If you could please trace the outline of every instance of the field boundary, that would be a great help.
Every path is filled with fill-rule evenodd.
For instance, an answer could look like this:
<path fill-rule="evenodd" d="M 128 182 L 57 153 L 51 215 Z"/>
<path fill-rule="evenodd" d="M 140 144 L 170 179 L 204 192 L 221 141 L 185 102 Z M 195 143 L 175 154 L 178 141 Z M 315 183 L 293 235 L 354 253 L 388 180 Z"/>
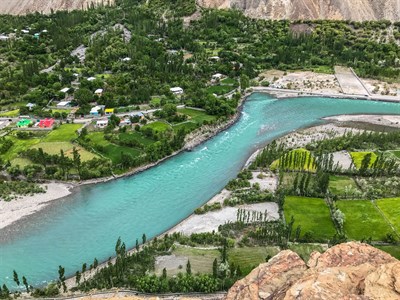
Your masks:
<path fill-rule="evenodd" d="M 371 200 L 372 203 L 377 210 L 382 216 L 384 219 L 392 229 L 395 234 L 396 234 L 398 238 L 400 238 L 400 234 L 399 233 L 394 226 L 386 216 L 376 203 L 376 201 L 375 200 Z"/>

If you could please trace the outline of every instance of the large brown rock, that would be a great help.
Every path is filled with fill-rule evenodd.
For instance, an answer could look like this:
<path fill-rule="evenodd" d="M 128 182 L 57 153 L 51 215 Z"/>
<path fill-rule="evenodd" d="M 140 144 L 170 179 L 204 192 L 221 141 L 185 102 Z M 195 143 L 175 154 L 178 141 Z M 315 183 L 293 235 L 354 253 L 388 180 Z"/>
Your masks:
<path fill-rule="evenodd" d="M 247 277 L 235 283 L 233 287 L 229 291 L 227 298 L 228 300 L 255 299 L 281 299 L 285 294 L 287 290 L 291 285 L 302 277 L 307 268 L 305 262 L 295 253 L 289 250 L 280 252 L 267 263 L 262 264 L 251 272 Z"/>
<path fill-rule="evenodd" d="M 243 279 L 238 282 L 228 291 L 227 300 L 240 299 L 308 299 L 346 300 L 383 299 L 400 299 L 400 262 L 388 254 L 369 245 L 360 243 L 351 242 L 332 247 L 322 254 L 314 251 L 306 265 L 297 254 L 289 250 L 283 251 L 266 263 L 262 264 Z"/>

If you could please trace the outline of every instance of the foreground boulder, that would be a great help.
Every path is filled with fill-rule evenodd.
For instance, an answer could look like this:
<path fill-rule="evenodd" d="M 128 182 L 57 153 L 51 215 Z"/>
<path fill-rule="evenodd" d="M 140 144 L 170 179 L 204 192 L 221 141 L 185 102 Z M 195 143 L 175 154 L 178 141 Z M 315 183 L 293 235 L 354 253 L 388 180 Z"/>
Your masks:
<path fill-rule="evenodd" d="M 235 283 L 228 293 L 227 300 L 246 299 L 250 300 L 263 299 L 373 299 L 400 299 L 400 262 L 388 254 L 369 245 L 355 242 L 351 242 L 334 246 L 322 254 L 317 252 L 313 252 L 307 264 L 295 253 L 289 250 L 282 251 L 267 263 L 262 264 L 243 279 Z"/>

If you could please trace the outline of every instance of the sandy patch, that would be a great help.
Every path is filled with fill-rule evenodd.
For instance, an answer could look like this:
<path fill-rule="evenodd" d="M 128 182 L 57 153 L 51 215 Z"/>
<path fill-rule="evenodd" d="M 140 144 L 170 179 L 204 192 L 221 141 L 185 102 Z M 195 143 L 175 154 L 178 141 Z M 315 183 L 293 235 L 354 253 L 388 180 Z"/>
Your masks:
<path fill-rule="evenodd" d="M 35 194 L 32 196 L 22 196 L 21 198 L 8 202 L 4 201 L 0 201 L 0 229 L 1 229 L 21 219 L 26 216 L 30 215 L 42 209 L 49 202 L 66 196 L 71 194 L 72 184 L 56 183 L 49 183 L 41 185 L 41 186 L 48 190 L 46 193 Z"/>
<path fill-rule="evenodd" d="M 351 128 L 341 127 L 334 124 L 327 124 L 319 126 L 313 127 L 297 131 L 283 137 L 278 140 L 279 143 L 284 143 L 289 148 L 297 148 L 306 146 L 307 144 L 327 139 L 332 139 L 336 137 L 342 136 L 350 131 L 354 133 L 361 132 L 360 130 Z"/>
<path fill-rule="evenodd" d="M 368 95 L 369 94 L 367 90 L 364 86 L 363 84 L 351 69 L 346 67 L 336 66 L 335 69 L 335 74 L 337 79 L 344 94 L 366 95 Z"/>
<path fill-rule="evenodd" d="M 400 128 L 400 115 L 338 115 L 340 116 L 335 116 L 324 118 L 325 120 L 341 122 L 360 122 L 372 124 L 377 125 L 388 126 L 393 127 Z"/>
<path fill-rule="evenodd" d="M 245 209 L 249 211 L 255 211 L 264 213 L 267 211 L 269 221 L 279 219 L 278 206 L 276 203 L 270 202 L 265 203 L 261 203 L 249 205 L 243 205 L 236 207 L 225 207 L 220 210 L 211 212 L 201 215 L 193 215 L 188 218 L 179 224 L 169 231 L 169 233 L 179 232 L 188 235 L 195 233 L 218 231 L 218 226 L 230 222 L 236 222 L 237 218 L 237 213 L 238 209 Z"/>
<path fill-rule="evenodd" d="M 285 72 L 274 70 L 269 70 L 271 71 L 264 72 L 260 74 L 259 78 L 260 81 L 267 81 L 270 83 L 270 87 L 274 88 L 291 89 L 298 90 L 304 92 L 318 92 L 330 94 L 336 94 L 341 92 L 340 87 L 336 79 L 335 75 L 331 74 L 327 74 L 317 73 L 309 71 L 289 72 L 285 74 Z"/>
<path fill-rule="evenodd" d="M 271 192 L 275 192 L 277 188 L 277 181 L 278 183 L 277 177 L 272 173 L 268 172 L 264 172 L 254 171 L 256 172 L 252 172 L 253 178 L 248 181 L 253 185 L 257 182 L 260 186 L 260 190 L 267 190 Z"/>
<path fill-rule="evenodd" d="M 334 165 L 338 164 L 337 165 L 343 170 L 349 170 L 352 166 L 352 159 L 350 155 L 347 151 L 340 151 L 332 153 L 333 155 L 333 157 Z"/>
<path fill-rule="evenodd" d="M 156 258 L 155 265 L 155 270 L 161 270 L 161 273 L 164 267 L 169 275 L 173 269 L 174 270 L 179 269 L 180 265 L 181 267 L 181 272 L 184 273 L 185 272 L 185 268 L 188 261 L 188 258 L 183 256 L 177 256 L 173 254 L 171 255 L 159 256 Z M 160 275 L 162 274 L 158 274 L 156 275 Z"/>

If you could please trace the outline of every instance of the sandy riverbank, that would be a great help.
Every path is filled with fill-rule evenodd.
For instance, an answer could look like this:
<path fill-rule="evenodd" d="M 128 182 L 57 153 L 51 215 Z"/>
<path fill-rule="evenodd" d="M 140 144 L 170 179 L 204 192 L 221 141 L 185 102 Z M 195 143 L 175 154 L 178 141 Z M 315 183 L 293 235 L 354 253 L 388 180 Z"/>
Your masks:
<path fill-rule="evenodd" d="M 46 191 L 46 193 L 41 193 L 32 195 L 22 196 L 18 199 L 7 202 L 5 201 L 0 201 L 0 229 L 4 228 L 19 220 L 40 210 L 46 206 L 50 202 L 66 196 L 70 195 L 75 185 L 67 183 L 52 182 L 52 183 L 40 184 Z"/>

